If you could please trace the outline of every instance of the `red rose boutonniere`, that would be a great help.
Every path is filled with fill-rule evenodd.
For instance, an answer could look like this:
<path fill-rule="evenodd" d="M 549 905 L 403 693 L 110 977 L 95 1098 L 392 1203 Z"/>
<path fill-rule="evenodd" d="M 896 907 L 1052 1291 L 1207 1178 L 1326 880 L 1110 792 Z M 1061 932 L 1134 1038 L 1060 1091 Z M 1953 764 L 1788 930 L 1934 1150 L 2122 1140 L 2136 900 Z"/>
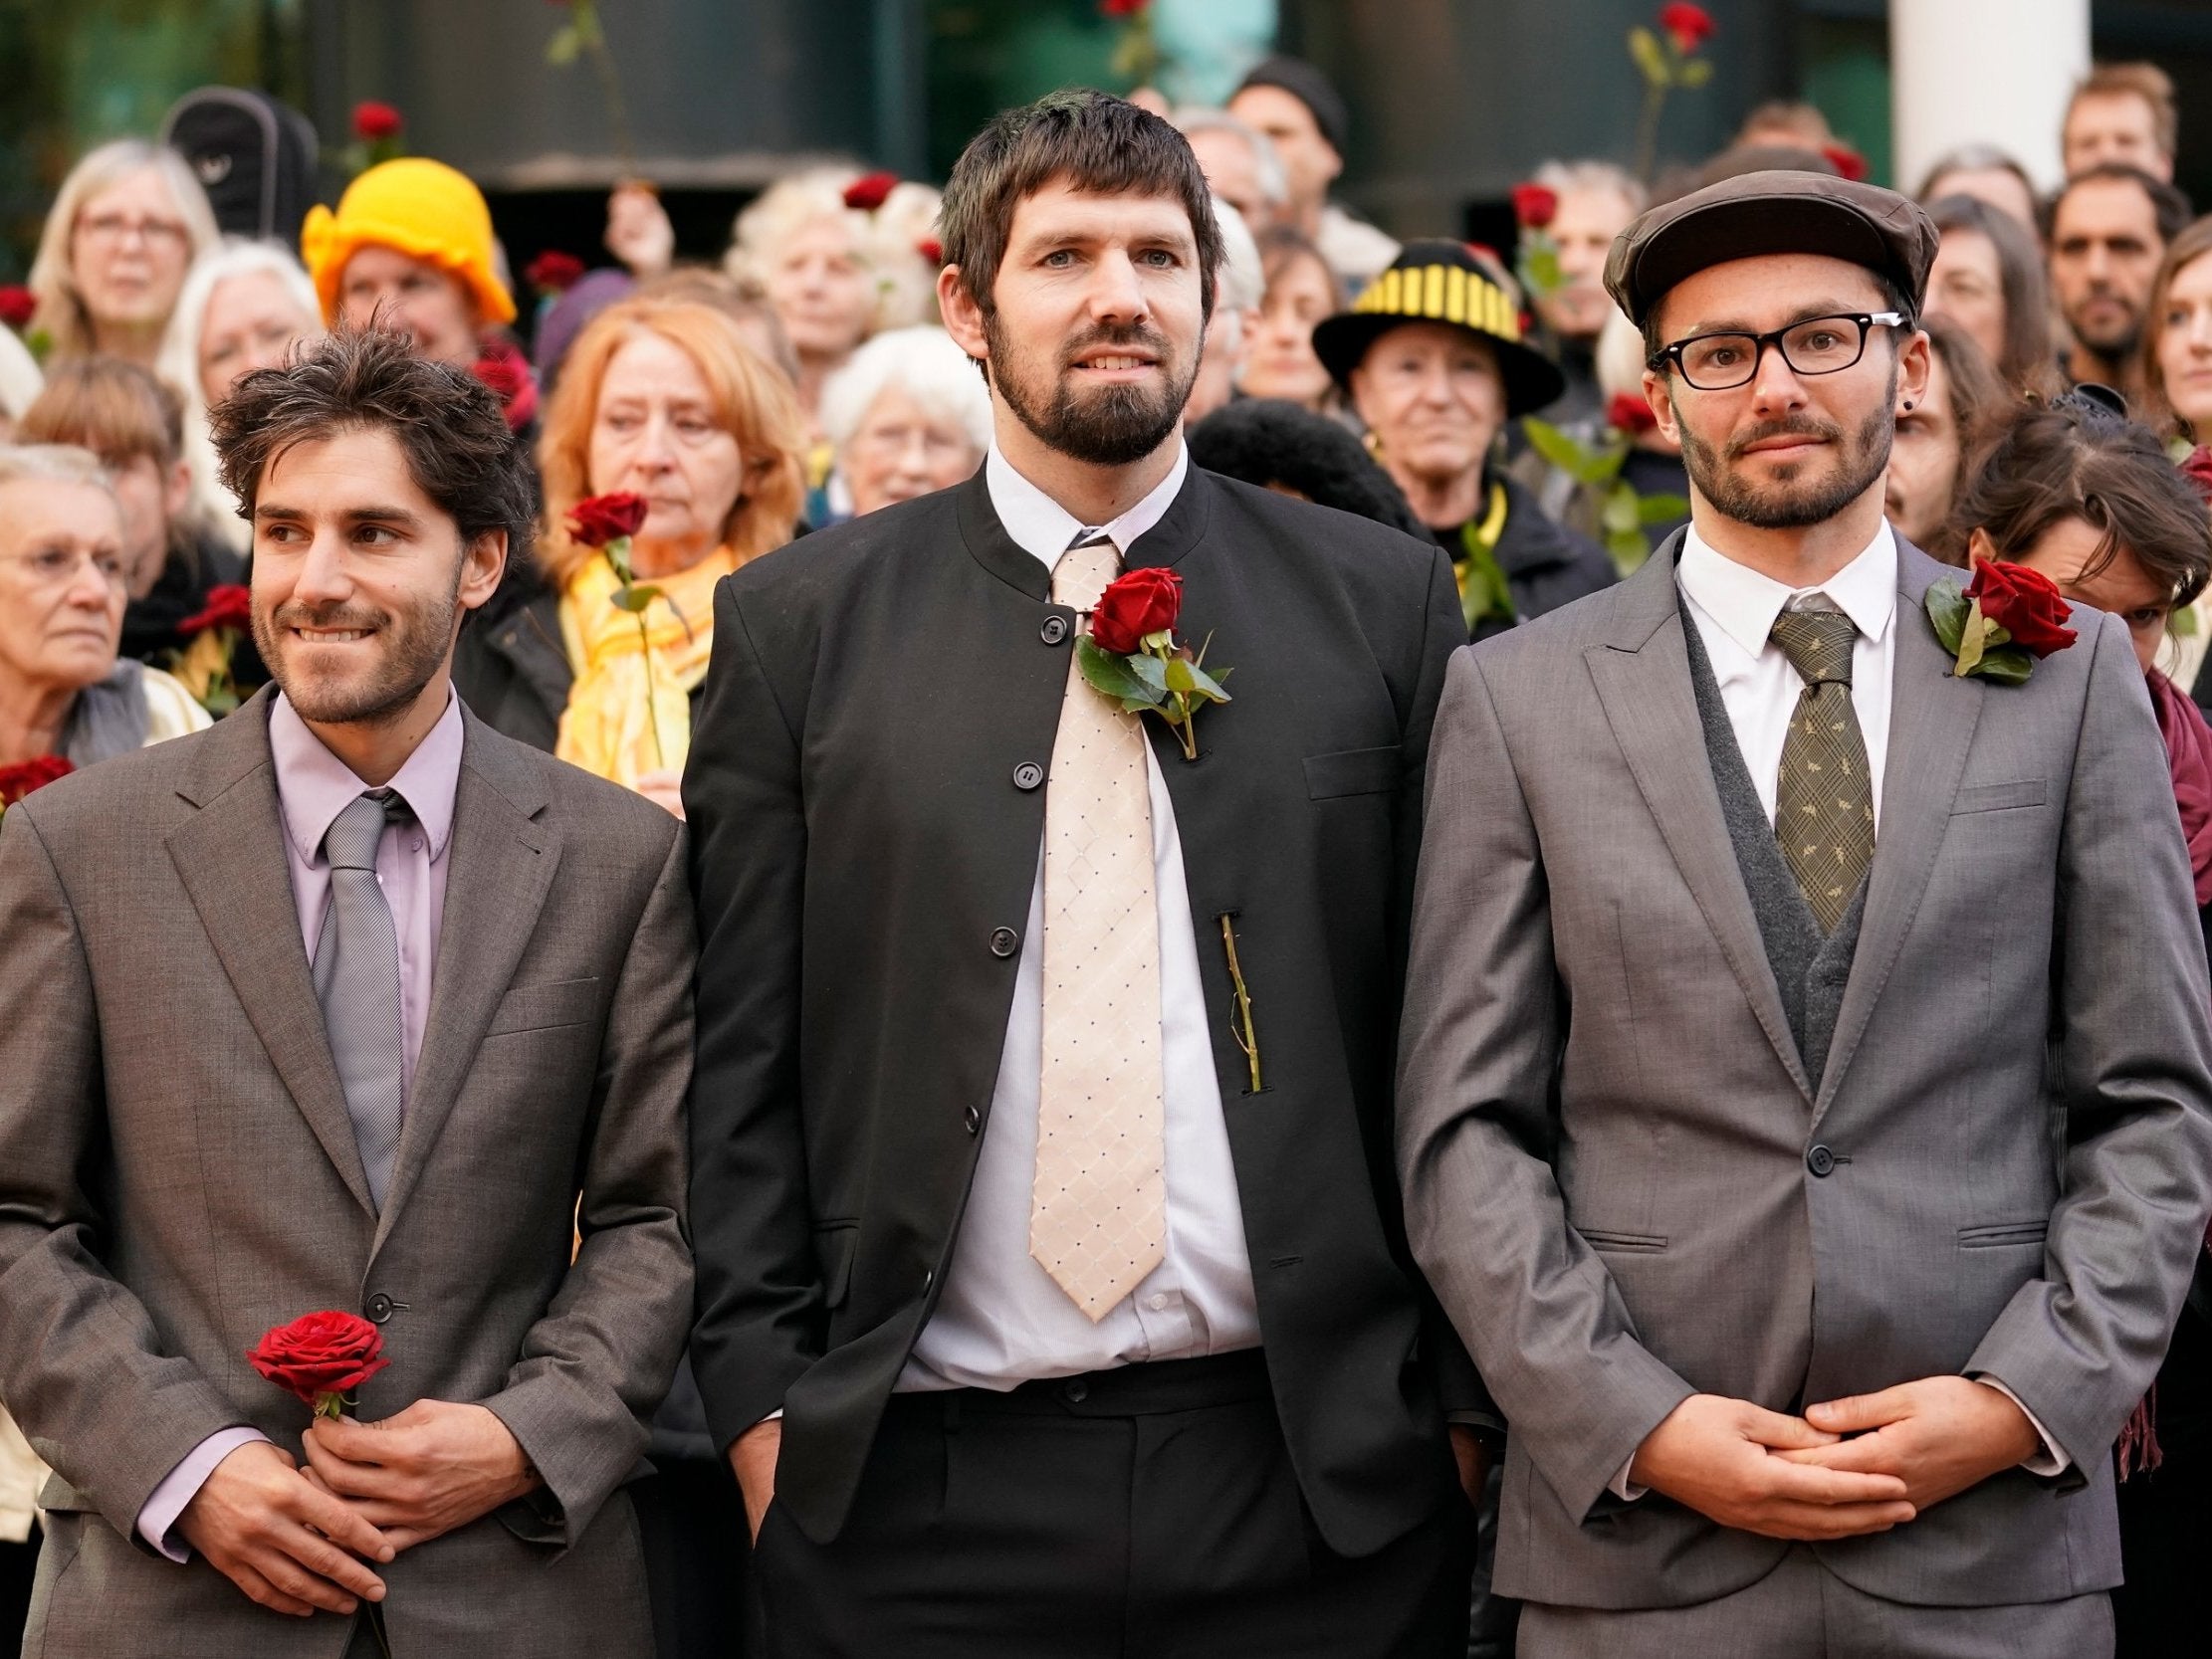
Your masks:
<path fill-rule="evenodd" d="M 382 1338 L 377 1326 L 355 1315 L 334 1311 L 312 1312 L 269 1332 L 246 1355 L 259 1374 L 307 1403 L 318 1417 L 339 1418 L 355 1389 L 390 1362 L 382 1356 Z"/>
<path fill-rule="evenodd" d="M 1953 677 L 1980 676 L 2009 686 L 2026 683 L 2035 661 L 2076 644 L 2078 631 L 2066 625 L 2070 606 L 2054 582 L 2037 571 L 2015 563 L 1977 559 L 1971 581 L 1962 589 L 1956 581 L 1938 581 L 1927 590 L 1924 605 L 1939 640 L 1954 659 Z"/>
<path fill-rule="evenodd" d="M 1090 631 L 1077 640 L 1077 660 L 1085 681 L 1130 714 L 1155 713 L 1177 730 L 1187 760 L 1199 757 L 1193 717 L 1200 704 L 1231 701 L 1217 680 L 1203 669 L 1204 645 L 1196 652 L 1174 635 L 1182 604 L 1182 578 L 1170 569 L 1143 567 L 1126 572 L 1106 587 L 1091 618 Z"/>

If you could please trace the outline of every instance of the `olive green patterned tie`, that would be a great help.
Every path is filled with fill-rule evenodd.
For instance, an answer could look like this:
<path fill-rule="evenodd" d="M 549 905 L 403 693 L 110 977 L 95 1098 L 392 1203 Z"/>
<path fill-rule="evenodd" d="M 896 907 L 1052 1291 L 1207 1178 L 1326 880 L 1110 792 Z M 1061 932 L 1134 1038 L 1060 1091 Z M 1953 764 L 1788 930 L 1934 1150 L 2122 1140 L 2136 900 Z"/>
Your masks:
<path fill-rule="evenodd" d="M 1784 609 L 1770 633 L 1805 683 L 1785 738 L 1777 781 L 1775 827 L 1781 849 L 1824 934 L 1834 933 L 1873 859 L 1876 826 L 1867 753 L 1851 697 L 1855 626 L 1848 616 L 1831 608 Z"/>

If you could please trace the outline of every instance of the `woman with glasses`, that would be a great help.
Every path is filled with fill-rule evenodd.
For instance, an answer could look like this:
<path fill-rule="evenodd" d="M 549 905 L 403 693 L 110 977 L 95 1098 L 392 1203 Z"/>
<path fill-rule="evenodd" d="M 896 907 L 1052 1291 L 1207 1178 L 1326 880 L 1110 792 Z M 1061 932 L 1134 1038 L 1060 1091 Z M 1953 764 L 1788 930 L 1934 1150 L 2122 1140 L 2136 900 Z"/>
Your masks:
<path fill-rule="evenodd" d="M 0 448 L 0 769 L 56 755 L 77 768 L 210 725 L 209 718 L 174 678 L 116 654 L 127 593 L 122 511 L 111 478 L 91 452 L 64 445 Z"/>
<path fill-rule="evenodd" d="M 923 325 L 881 333 L 860 347 L 824 384 L 820 404 L 822 426 L 835 457 L 827 491 L 834 518 L 856 517 L 961 483 L 976 472 L 991 441 L 992 419 L 989 393 L 974 363 L 939 327 Z"/>
<path fill-rule="evenodd" d="M 31 328 L 48 336 L 47 368 L 97 352 L 151 368 L 191 261 L 219 241 L 218 228 L 204 192 L 181 156 L 165 148 L 126 138 L 104 145 L 87 154 L 66 177 L 44 227 L 28 283 L 39 304 Z"/>

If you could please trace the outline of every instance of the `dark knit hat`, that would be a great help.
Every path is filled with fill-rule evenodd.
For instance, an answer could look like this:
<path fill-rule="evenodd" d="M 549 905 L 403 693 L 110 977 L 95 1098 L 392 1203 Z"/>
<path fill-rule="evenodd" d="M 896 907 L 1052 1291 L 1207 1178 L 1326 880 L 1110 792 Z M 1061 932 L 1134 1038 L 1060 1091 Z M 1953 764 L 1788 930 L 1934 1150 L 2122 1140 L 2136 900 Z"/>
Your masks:
<path fill-rule="evenodd" d="M 1395 261 L 1355 300 L 1351 309 L 1322 319 L 1313 330 L 1313 350 L 1341 387 L 1348 385 L 1350 375 L 1380 336 L 1409 322 L 1438 322 L 1458 326 L 1487 340 L 1496 353 L 1510 416 L 1538 411 L 1558 398 L 1566 387 L 1562 372 L 1550 358 L 1524 341 L 1518 305 L 1494 271 L 1462 243 L 1433 240 L 1407 243 Z"/>
<path fill-rule="evenodd" d="M 1261 62 L 1246 74 L 1236 89 L 1238 93 L 1255 86 L 1275 87 L 1294 97 L 1309 109 L 1322 136 L 1342 157 L 1346 152 L 1349 123 L 1348 108 L 1341 95 L 1320 71 L 1304 61 L 1288 56 L 1273 56 Z"/>

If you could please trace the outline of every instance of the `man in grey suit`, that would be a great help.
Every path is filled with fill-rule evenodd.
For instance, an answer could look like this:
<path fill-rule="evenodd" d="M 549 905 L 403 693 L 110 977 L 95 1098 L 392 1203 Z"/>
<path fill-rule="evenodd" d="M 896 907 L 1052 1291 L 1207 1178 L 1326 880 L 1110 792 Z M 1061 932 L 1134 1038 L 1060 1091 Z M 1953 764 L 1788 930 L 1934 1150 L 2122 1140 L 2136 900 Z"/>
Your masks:
<path fill-rule="evenodd" d="M 208 732 L 90 768 L 7 812 L 0 847 L 0 1394 L 56 1474 L 25 1653 L 56 1659 L 649 1654 L 651 1640 L 637 1528 L 624 1495 L 690 1321 L 692 1275 L 683 1228 L 692 935 L 682 826 L 650 803 L 493 733 L 465 712 L 448 683 L 458 621 L 526 551 L 534 487 L 492 393 L 464 372 L 414 359 L 397 335 L 334 335 L 289 366 L 248 375 L 215 423 L 226 476 L 254 521 L 253 632 L 276 685 Z M 389 1364 L 357 1389 L 356 1421 L 318 1420 L 246 1362 L 266 1330 L 327 1308 L 378 1323 Z"/>
<path fill-rule="evenodd" d="M 1614 248 L 1608 287 L 1647 333 L 1649 397 L 1690 469 L 1693 519 L 1629 582 L 1456 657 L 1438 720 L 1402 1057 L 1399 1145 L 1413 1247 L 1509 1420 L 1497 1588 L 1524 1599 L 1524 1655 L 2095 1655 L 2111 1647 L 2106 1591 L 2120 1577 L 2109 1449 L 2154 1372 L 2203 1242 L 2212 1175 L 2212 1037 L 2201 937 L 2162 745 L 2121 619 L 2076 610 L 2077 640 L 2016 684 L 1956 675 L 1922 605 L 1942 570 L 1882 522 L 1882 483 L 1895 413 L 1926 395 L 1928 341 L 1914 326 L 1936 238 L 1920 209 L 1888 191 L 1796 173 L 1760 173 L 1648 213 Z"/>

